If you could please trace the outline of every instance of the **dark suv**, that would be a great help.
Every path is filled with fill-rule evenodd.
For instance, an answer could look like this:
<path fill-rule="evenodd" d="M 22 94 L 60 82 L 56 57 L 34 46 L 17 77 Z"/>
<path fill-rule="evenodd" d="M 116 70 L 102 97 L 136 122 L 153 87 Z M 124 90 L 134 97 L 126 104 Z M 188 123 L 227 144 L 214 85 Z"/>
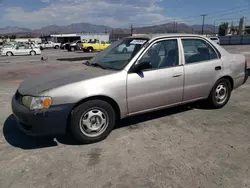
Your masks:
<path fill-rule="evenodd" d="M 65 48 L 69 51 L 81 50 L 82 48 L 82 41 L 81 40 L 78 40 L 74 41 L 71 43 L 65 46 Z"/>

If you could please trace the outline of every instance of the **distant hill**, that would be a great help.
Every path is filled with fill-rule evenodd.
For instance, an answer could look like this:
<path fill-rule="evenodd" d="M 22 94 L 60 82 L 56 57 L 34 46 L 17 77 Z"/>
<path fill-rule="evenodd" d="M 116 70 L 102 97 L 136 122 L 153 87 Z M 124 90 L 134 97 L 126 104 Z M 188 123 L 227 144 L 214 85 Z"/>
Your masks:
<path fill-rule="evenodd" d="M 192 26 L 182 23 L 177 23 L 171 22 L 164 24 L 151 26 L 141 27 L 135 27 L 134 29 L 134 33 L 165 33 L 163 32 L 172 33 L 177 33 L 175 32 L 182 33 L 201 33 L 202 27 L 201 25 L 190 25 Z M 211 25 L 208 24 L 204 25 L 204 33 L 214 33 L 214 30 L 218 31 L 218 27 L 214 27 L 214 25 Z M 129 33 L 131 32 L 130 29 L 115 29 L 115 32 Z"/>
<path fill-rule="evenodd" d="M 87 23 L 75 23 L 65 26 L 52 25 L 44 27 L 43 27 L 39 29 L 31 30 L 27 28 L 11 27 L 0 28 L 0 34 L 6 34 L 10 35 L 11 34 L 15 34 L 19 36 L 27 34 L 31 36 L 36 36 L 55 34 L 69 33 L 90 32 L 98 33 L 99 32 L 111 32 L 117 33 L 126 34 L 131 32 L 130 29 L 126 29 L 116 28 L 114 29 L 110 27 L 102 25 L 98 25 Z M 191 26 L 184 23 L 179 23 L 177 24 L 173 22 L 172 22 L 164 24 L 144 27 L 135 27 L 134 29 L 134 33 L 165 33 L 163 32 L 171 33 L 175 32 L 182 33 L 200 33 L 201 31 L 202 26 L 200 25 L 191 25 Z M 208 24 L 204 25 L 204 33 L 213 33 L 215 29 L 217 31 L 218 27 L 214 28 L 214 26 L 212 25 Z"/>
<path fill-rule="evenodd" d="M 71 33 L 88 32 L 103 32 L 107 31 L 107 32 L 111 30 L 112 28 L 107 26 L 101 25 L 97 25 L 86 23 L 75 23 L 70 25 L 64 26 L 51 25 L 49 26 L 43 27 L 37 30 L 33 30 L 32 32 L 34 33 L 47 34 L 67 33 Z"/>
<path fill-rule="evenodd" d="M 18 27 L 6 27 L 4 28 L 0 28 L 0 34 L 4 34 L 15 33 L 28 32 L 32 31 L 30 29 Z"/>

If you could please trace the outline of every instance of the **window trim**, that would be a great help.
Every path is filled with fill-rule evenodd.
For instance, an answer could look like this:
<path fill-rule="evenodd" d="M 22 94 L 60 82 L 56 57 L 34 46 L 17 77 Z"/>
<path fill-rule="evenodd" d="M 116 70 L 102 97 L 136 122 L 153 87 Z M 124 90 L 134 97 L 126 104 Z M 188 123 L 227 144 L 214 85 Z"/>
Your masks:
<path fill-rule="evenodd" d="M 200 64 L 198 63 L 208 62 L 221 59 L 221 55 L 217 49 L 207 40 L 203 38 L 199 37 L 180 37 L 181 46 L 182 48 L 182 52 L 183 64 L 185 65 Z M 191 63 L 187 64 L 189 63 L 186 63 L 185 57 L 183 44 L 182 41 L 184 39 L 186 39 L 193 40 L 191 39 L 198 40 L 196 39 L 201 40 L 203 41 L 212 48 L 215 52 L 217 56 L 217 58 L 215 59 L 213 59 L 202 61 Z"/>
<path fill-rule="evenodd" d="M 151 42 L 143 51 L 137 58 L 131 66 L 129 67 L 128 74 L 133 73 L 135 72 L 131 72 L 132 67 L 136 64 L 139 63 L 139 62 L 144 55 L 154 44 L 162 41 L 171 40 L 175 40 L 177 41 L 178 49 L 178 53 L 179 57 L 178 59 L 179 61 L 177 66 L 167 67 L 160 67 L 162 68 L 147 69 L 142 71 L 146 72 L 151 71 L 164 69 L 177 67 L 179 66 L 183 66 L 183 62 L 182 60 L 180 44 L 179 39 L 178 37 L 168 37 L 164 38 L 160 38 Z"/>

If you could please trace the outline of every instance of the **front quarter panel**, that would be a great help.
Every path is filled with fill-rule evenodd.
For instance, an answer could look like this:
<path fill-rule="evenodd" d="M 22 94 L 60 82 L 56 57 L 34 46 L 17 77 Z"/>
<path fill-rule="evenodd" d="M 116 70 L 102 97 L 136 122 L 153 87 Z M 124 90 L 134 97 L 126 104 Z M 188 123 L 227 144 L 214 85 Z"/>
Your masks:
<path fill-rule="evenodd" d="M 52 105 L 69 104 L 75 104 L 85 99 L 90 97 L 101 96 L 105 96 L 113 99 L 118 105 L 120 109 L 121 114 L 121 118 L 127 116 L 126 88 L 126 78 L 127 72 L 123 70 L 119 72 L 114 72 L 114 74 L 107 75 L 96 78 L 81 81 L 70 84 L 56 88 L 52 89 L 42 93 L 43 96 L 48 96 L 52 97 Z"/>

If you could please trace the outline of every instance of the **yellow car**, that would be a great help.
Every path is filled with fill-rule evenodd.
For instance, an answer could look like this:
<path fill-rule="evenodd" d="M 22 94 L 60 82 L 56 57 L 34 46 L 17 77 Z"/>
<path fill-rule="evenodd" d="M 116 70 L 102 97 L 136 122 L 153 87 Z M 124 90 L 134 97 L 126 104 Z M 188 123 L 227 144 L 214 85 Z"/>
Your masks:
<path fill-rule="evenodd" d="M 96 40 L 92 41 L 91 40 L 86 43 L 82 43 L 82 47 L 83 51 L 89 52 L 98 51 L 104 50 L 104 49 L 110 45 L 110 44 L 103 41 L 98 40 L 94 39 Z"/>

